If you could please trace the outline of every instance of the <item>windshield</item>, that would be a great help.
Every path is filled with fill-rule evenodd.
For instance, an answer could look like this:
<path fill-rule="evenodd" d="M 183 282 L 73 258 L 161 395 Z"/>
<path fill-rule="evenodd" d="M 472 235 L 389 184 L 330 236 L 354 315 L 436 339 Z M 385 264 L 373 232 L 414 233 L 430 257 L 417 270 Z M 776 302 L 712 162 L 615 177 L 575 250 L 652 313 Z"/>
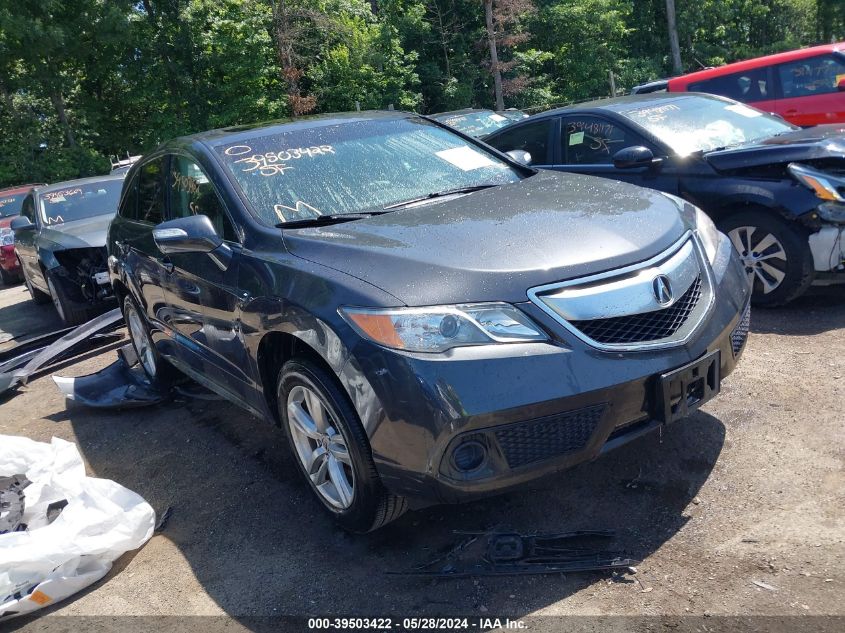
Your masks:
<path fill-rule="evenodd" d="M 629 109 L 620 111 L 621 114 L 648 130 L 682 156 L 699 151 L 708 151 L 761 140 L 792 130 L 799 129 L 782 120 L 747 105 L 721 98 L 698 96 L 684 96 L 677 99 L 652 102 L 645 106 L 630 103 Z"/>
<path fill-rule="evenodd" d="M 501 128 L 511 123 L 511 119 L 507 117 L 492 111 L 480 111 L 474 112 L 447 115 L 434 115 L 433 118 L 460 131 L 461 132 L 470 136 L 477 137 L 483 136 Z"/>
<path fill-rule="evenodd" d="M 18 215 L 20 213 L 23 201 L 28 194 L 24 193 L 8 195 L 0 194 L 0 218 L 4 218 Z"/>
<path fill-rule="evenodd" d="M 215 148 L 260 218 L 270 224 L 306 220 L 320 216 L 380 210 L 404 201 L 451 189 L 513 182 L 522 178 L 517 171 L 494 155 L 423 119 L 361 121 L 293 130 L 272 135 L 228 142 Z"/>
<path fill-rule="evenodd" d="M 45 225 L 54 225 L 100 215 L 112 215 L 116 213 L 122 186 L 122 179 L 111 180 L 70 186 L 40 194 L 41 219 Z"/>

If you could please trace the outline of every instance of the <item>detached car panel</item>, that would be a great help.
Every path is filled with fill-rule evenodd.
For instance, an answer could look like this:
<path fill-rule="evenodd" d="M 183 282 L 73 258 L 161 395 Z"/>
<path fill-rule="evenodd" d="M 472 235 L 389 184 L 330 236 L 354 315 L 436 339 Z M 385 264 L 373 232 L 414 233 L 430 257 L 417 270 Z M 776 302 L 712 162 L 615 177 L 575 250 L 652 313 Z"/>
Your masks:
<path fill-rule="evenodd" d="M 719 381 L 733 370 L 747 335 L 749 292 L 740 262 L 728 239 L 693 205 L 655 191 L 599 179 L 533 170 L 432 120 L 402 113 L 352 113 L 210 132 L 169 142 L 131 167 L 108 239 L 110 276 L 145 372 L 161 380 L 175 367 L 252 412 L 282 426 L 304 478 L 325 509 L 350 531 L 380 528 L 412 505 L 457 501 L 495 493 L 593 457 L 691 411 L 718 393 Z"/>

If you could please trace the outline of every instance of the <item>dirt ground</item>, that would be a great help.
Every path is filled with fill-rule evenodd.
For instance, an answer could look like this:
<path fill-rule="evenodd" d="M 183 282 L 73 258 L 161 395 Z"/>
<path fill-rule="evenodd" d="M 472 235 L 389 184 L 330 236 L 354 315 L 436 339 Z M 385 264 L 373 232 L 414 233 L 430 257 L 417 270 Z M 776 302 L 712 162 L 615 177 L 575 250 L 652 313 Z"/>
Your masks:
<path fill-rule="evenodd" d="M 144 496 L 158 512 L 173 508 L 167 526 L 138 551 L 123 556 L 103 582 L 41 616 L 14 622 L 25 630 L 62 630 L 66 615 L 222 615 L 235 627 L 248 626 L 248 617 L 284 614 L 381 615 L 603 615 L 845 615 L 845 478 L 843 446 L 845 430 L 845 289 L 827 288 L 778 311 L 757 310 L 752 316 L 752 332 L 740 368 L 724 382 L 722 395 L 691 418 L 570 471 L 539 482 L 532 489 L 462 506 L 443 506 L 410 513 L 376 534 L 350 537 L 327 521 L 290 459 L 282 432 L 223 402 L 192 400 L 125 412 L 93 411 L 64 400 L 47 374 L 0 403 L 0 432 L 47 441 L 54 435 L 77 443 L 91 475 L 113 479 Z M 635 575 L 615 578 L 602 573 L 433 581 L 385 574 L 424 562 L 457 541 L 454 531 L 508 528 L 523 532 L 611 529 L 618 533 L 615 548 L 643 561 Z M 0 290 L 0 331 L 47 327 L 55 317 L 52 306 L 33 306 L 22 286 Z M 111 349 L 61 369 L 65 376 L 89 374 L 116 359 Z"/>

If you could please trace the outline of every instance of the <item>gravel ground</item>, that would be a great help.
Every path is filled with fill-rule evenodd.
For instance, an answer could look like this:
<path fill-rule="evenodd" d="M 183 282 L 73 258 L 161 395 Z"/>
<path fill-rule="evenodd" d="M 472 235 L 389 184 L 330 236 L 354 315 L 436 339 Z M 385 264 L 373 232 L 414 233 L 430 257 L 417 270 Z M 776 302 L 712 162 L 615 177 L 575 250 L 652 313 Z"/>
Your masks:
<path fill-rule="evenodd" d="M 47 374 L 0 403 L 0 433 L 24 435 L 44 442 L 55 436 L 77 442 L 91 475 L 113 479 L 143 495 L 159 513 L 172 507 L 170 521 L 141 550 L 124 555 L 101 583 L 39 617 L 14 623 L 25 630 L 65 630 L 66 615 L 220 615 L 236 629 L 251 626 L 248 617 L 284 614 L 529 616 L 534 615 L 845 615 L 845 474 L 843 456 L 845 398 L 845 290 L 828 287 L 778 311 L 755 311 L 751 334 L 740 368 L 724 382 L 722 395 L 692 417 L 589 463 L 537 483 L 532 489 L 462 506 L 443 506 L 410 513 L 376 534 L 352 537 L 334 528 L 311 497 L 290 459 L 282 432 L 223 402 L 192 400 L 121 413 L 89 410 L 63 399 Z M 615 578 L 602 574 L 430 581 L 385 574 L 426 561 L 456 541 L 455 530 L 481 530 L 495 527 L 522 531 L 617 530 L 615 547 L 643 561 L 635 575 Z M 0 290 L 0 331 L 51 326 L 52 306 L 33 306 L 21 286 Z M 62 368 L 63 375 L 90 374 L 116 358 L 111 349 Z"/>

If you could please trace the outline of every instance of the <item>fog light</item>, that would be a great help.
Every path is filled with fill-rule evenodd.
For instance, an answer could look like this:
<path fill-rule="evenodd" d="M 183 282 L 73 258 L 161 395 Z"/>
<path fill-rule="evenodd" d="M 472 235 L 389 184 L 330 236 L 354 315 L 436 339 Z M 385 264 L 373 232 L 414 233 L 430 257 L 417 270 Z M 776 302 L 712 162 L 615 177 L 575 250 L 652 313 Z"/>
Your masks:
<path fill-rule="evenodd" d="M 462 443 L 454 450 L 452 458 L 455 468 L 462 472 L 468 472 L 477 469 L 484 461 L 486 454 L 486 449 L 484 445 L 475 440 Z"/>

